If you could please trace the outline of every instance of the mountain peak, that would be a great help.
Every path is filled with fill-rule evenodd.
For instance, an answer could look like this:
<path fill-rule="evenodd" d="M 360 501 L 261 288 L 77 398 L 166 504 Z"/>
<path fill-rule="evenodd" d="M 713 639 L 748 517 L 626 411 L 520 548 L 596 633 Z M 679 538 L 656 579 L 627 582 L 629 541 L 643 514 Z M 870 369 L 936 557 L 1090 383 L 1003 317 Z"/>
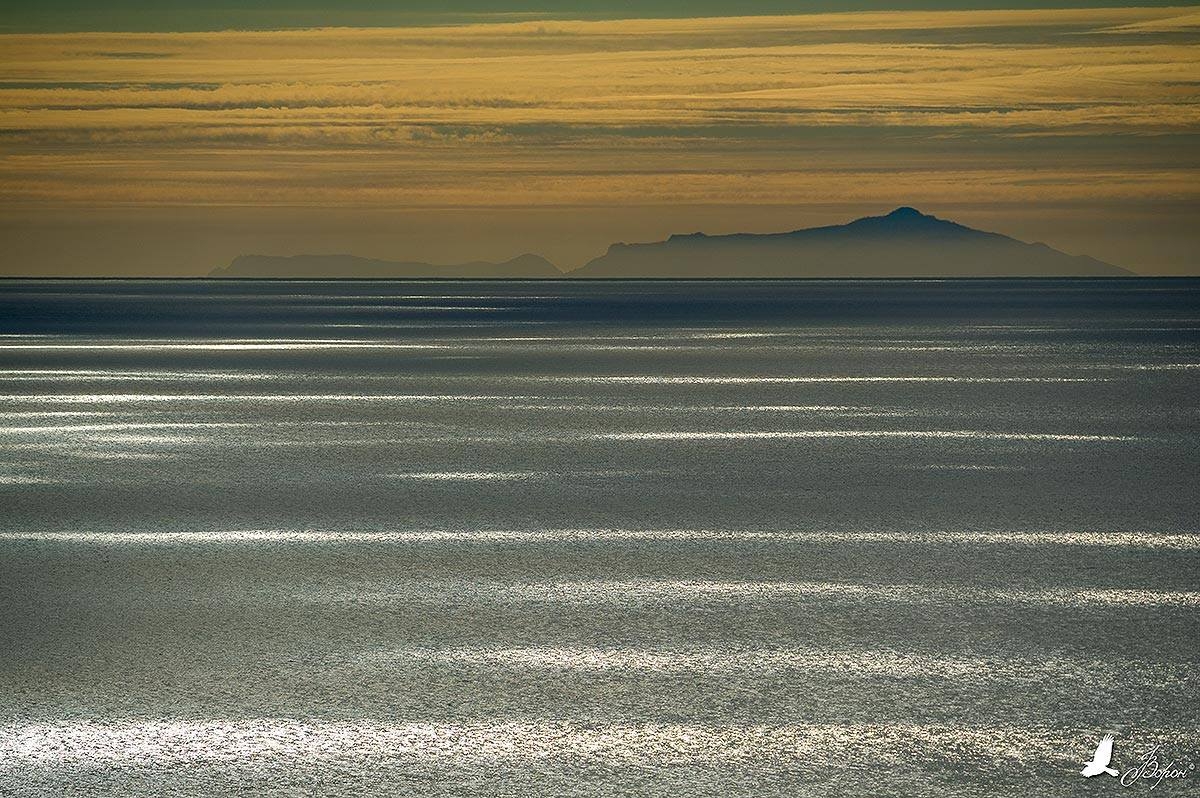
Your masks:
<path fill-rule="evenodd" d="M 555 271 L 559 271 L 558 267 L 544 257 L 534 253 L 524 253 L 514 257 L 498 265 L 512 267 L 548 268 Z"/>
<path fill-rule="evenodd" d="M 901 206 L 887 214 L 885 218 L 899 220 L 923 218 L 935 218 L 922 213 L 918 210 L 910 206 Z"/>
<path fill-rule="evenodd" d="M 857 234 L 876 236 L 918 236 L 957 237 L 974 234 L 987 235 L 987 234 L 929 214 L 923 213 L 912 206 L 901 206 L 884 215 L 862 217 L 839 228 Z"/>

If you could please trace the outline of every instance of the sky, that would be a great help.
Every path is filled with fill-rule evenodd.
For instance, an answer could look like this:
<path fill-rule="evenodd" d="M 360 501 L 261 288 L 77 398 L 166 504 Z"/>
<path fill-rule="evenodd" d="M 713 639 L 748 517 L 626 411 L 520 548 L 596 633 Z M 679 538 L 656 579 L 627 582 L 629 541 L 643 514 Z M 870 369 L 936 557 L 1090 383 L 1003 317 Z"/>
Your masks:
<path fill-rule="evenodd" d="M 538 252 L 565 268 L 579 266 L 614 242 L 659 240 L 673 233 L 770 232 L 844 221 L 903 205 L 1153 274 L 1200 274 L 1200 7 L 1159 5 L 1043 8 L 1011 0 L 998 12 L 981 2 L 839 3 L 756 2 L 586 2 L 554 7 L 495 1 L 324 4 L 309 0 L 229 4 L 165 2 L 88 3 L 65 0 L 28 4 L 3 1 L 0 18 L 0 274 L 200 276 L 241 254 L 347 253 L 371 257 L 446 263 Z"/>

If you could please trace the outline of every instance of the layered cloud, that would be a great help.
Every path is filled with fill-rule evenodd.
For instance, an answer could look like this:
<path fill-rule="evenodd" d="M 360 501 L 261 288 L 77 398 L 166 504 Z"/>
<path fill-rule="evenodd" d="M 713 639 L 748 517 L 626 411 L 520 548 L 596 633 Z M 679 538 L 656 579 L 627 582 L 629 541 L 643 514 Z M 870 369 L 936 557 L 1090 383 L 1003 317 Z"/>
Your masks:
<path fill-rule="evenodd" d="M 102 207 L 137 205 L 360 206 L 391 208 L 921 201 L 944 202 L 1192 201 L 1200 190 L 1200 20 L 1192 8 L 1090 10 L 901 12 L 669 20 L 539 21 L 431 27 L 131 34 L 103 33 L 0 36 L 0 191 L 9 206 Z"/>

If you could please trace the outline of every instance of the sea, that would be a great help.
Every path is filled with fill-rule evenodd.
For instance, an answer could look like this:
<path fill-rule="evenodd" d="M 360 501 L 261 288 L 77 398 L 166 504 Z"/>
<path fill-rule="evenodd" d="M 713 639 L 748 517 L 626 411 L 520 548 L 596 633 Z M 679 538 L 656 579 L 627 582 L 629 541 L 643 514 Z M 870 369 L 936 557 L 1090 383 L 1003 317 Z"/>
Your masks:
<path fill-rule="evenodd" d="M 1197 794 L 1200 776 L 1200 279 L 902 281 L 265 281 L 7 280 L 0 283 L 0 796 L 1058 796 Z M 1113 775 L 1081 776 L 1104 734 L 1114 734 Z"/>

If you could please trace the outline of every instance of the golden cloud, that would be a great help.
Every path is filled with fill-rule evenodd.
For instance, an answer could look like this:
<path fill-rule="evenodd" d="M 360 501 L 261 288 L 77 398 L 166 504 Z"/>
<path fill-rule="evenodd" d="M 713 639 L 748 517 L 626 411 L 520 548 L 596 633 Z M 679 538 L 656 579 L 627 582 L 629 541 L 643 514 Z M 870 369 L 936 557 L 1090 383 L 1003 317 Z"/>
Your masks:
<path fill-rule="evenodd" d="M 1052 197 L 1193 197 L 1197 190 L 1195 153 L 1188 143 L 1200 125 L 1200 33 L 1186 8 L 959 12 L 902 12 L 673 20 L 533 21 L 451 27 L 195 33 L 0 35 L 0 187 L 8 203 L 85 204 L 356 204 L 388 207 L 801 201 L 811 195 L 852 200 L 868 189 L 882 195 Z M 1156 155 L 1137 142 L 1150 136 L 1165 142 Z M 1082 143 L 1070 151 L 1058 142 L 1066 136 Z"/>

